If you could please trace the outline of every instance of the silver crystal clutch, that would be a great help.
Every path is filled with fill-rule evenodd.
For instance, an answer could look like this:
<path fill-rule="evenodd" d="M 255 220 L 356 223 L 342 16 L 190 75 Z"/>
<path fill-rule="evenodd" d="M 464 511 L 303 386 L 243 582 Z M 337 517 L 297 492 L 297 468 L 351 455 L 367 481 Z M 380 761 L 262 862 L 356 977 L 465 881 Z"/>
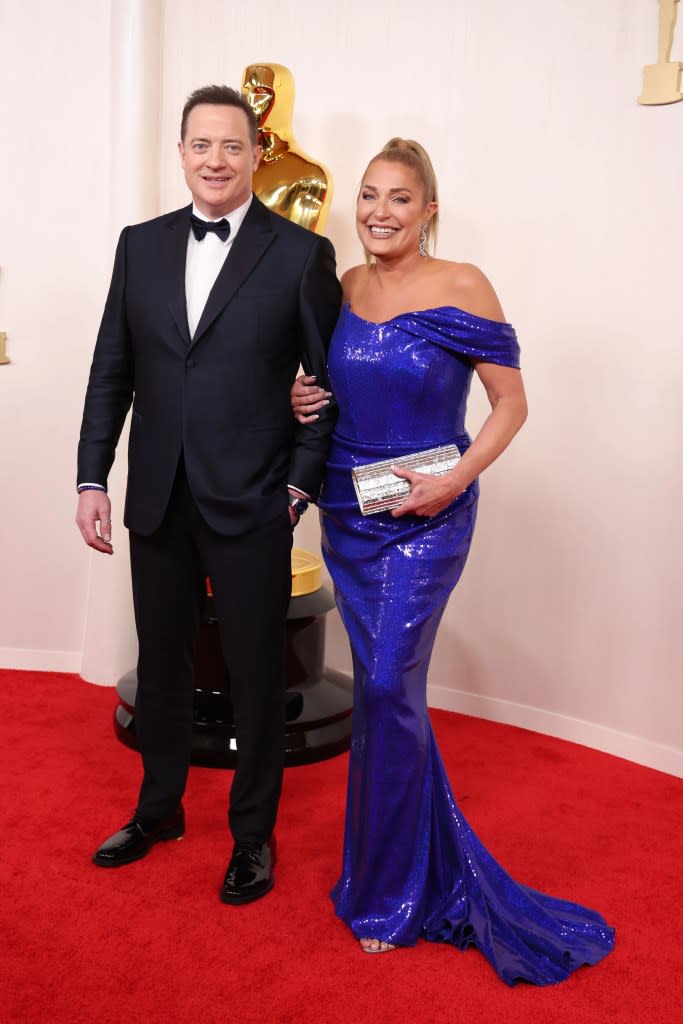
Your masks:
<path fill-rule="evenodd" d="M 420 452 L 403 455 L 397 455 L 390 459 L 358 466 L 352 470 L 352 477 L 361 513 L 368 515 L 395 508 L 402 504 L 410 492 L 410 483 L 392 472 L 392 467 L 404 467 L 417 472 L 432 475 L 442 475 L 453 469 L 462 455 L 455 444 L 448 444 Z"/>

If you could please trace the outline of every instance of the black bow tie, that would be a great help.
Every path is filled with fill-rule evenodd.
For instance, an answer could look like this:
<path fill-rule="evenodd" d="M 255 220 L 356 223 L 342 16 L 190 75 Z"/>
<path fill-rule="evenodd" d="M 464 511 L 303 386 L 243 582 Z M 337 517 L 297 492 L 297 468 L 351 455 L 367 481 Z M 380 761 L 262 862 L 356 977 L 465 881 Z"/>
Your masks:
<path fill-rule="evenodd" d="M 202 220 L 192 213 L 191 218 L 191 225 L 195 238 L 199 241 L 203 240 L 208 232 L 214 232 L 222 241 L 226 241 L 230 234 L 230 223 L 224 218 L 216 222 L 209 222 Z"/>

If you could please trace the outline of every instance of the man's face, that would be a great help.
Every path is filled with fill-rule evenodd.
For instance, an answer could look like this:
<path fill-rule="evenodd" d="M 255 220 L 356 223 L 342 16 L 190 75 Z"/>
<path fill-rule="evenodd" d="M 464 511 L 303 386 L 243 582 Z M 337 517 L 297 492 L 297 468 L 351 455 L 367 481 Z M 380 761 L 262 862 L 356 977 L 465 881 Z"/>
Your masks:
<path fill-rule="evenodd" d="M 251 142 L 247 117 L 241 108 L 223 105 L 201 104 L 192 109 L 188 117 L 185 136 L 179 144 L 179 151 L 186 182 L 191 192 L 196 206 L 209 219 L 219 218 L 231 212 L 247 200 L 252 191 L 252 177 L 258 166 L 262 150 Z"/>

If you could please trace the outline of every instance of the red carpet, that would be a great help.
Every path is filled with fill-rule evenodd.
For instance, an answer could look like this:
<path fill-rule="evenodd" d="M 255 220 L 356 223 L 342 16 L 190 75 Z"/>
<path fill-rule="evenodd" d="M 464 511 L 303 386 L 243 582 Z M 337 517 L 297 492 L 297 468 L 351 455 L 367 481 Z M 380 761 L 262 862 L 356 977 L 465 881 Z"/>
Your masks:
<path fill-rule="evenodd" d="M 438 711 L 433 714 L 438 739 L 460 804 L 485 843 L 515 877 L 532 886 L 597 908 L 617 930 L 617 950 L 597 967 L 583 969 L 563 984 L 543 989 L 504 986 L 479 954 L 421 942 L 416 948 L 374 957 L 362 954 L 343 925 L 335 919 L 327 894 L 335 879 L 340 855 L 346 758 L 287 771 L 278 832 L 280 859 L 274 892 L 244 909 L 220 905 L 217 894 L 230 850 L 224 815 L 227 773 L 193 768 L 185 801 L 189 827 L 184 841 L 157 846 L 145 860 L 118 870 L 98 870 L 89 860 L 95 846 L 123 823 L 134 805 L 139 758 L 115 739 L 111 720 L 116 695 L 67 675 L 0 671 L 3 733 L 4 826 L 2 832 L 2 964 L 0 968 L 0 1021 L 5 1024 L 137 1024 L 144 1021 L 186 1024 L 447 1024 L 451 1022 L 569 1024 L 673 1024 L 681 1019 L 681 902 L 683 783 L 671 777 L 588 749 L 525 731 Z"/>

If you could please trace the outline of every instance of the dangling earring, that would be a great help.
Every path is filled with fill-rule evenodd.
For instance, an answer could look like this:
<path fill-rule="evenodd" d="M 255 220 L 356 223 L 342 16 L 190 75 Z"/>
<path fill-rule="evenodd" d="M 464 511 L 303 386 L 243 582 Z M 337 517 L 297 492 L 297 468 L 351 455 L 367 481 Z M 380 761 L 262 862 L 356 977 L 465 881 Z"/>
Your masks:
<path fill-rule="evenodd" d="M 427 231 L 426 224 L 423 224 L 420 230 L 418 252 L 421 257 L 426 258 L 428 254 L 426 246 L 427 242 Z"/>

